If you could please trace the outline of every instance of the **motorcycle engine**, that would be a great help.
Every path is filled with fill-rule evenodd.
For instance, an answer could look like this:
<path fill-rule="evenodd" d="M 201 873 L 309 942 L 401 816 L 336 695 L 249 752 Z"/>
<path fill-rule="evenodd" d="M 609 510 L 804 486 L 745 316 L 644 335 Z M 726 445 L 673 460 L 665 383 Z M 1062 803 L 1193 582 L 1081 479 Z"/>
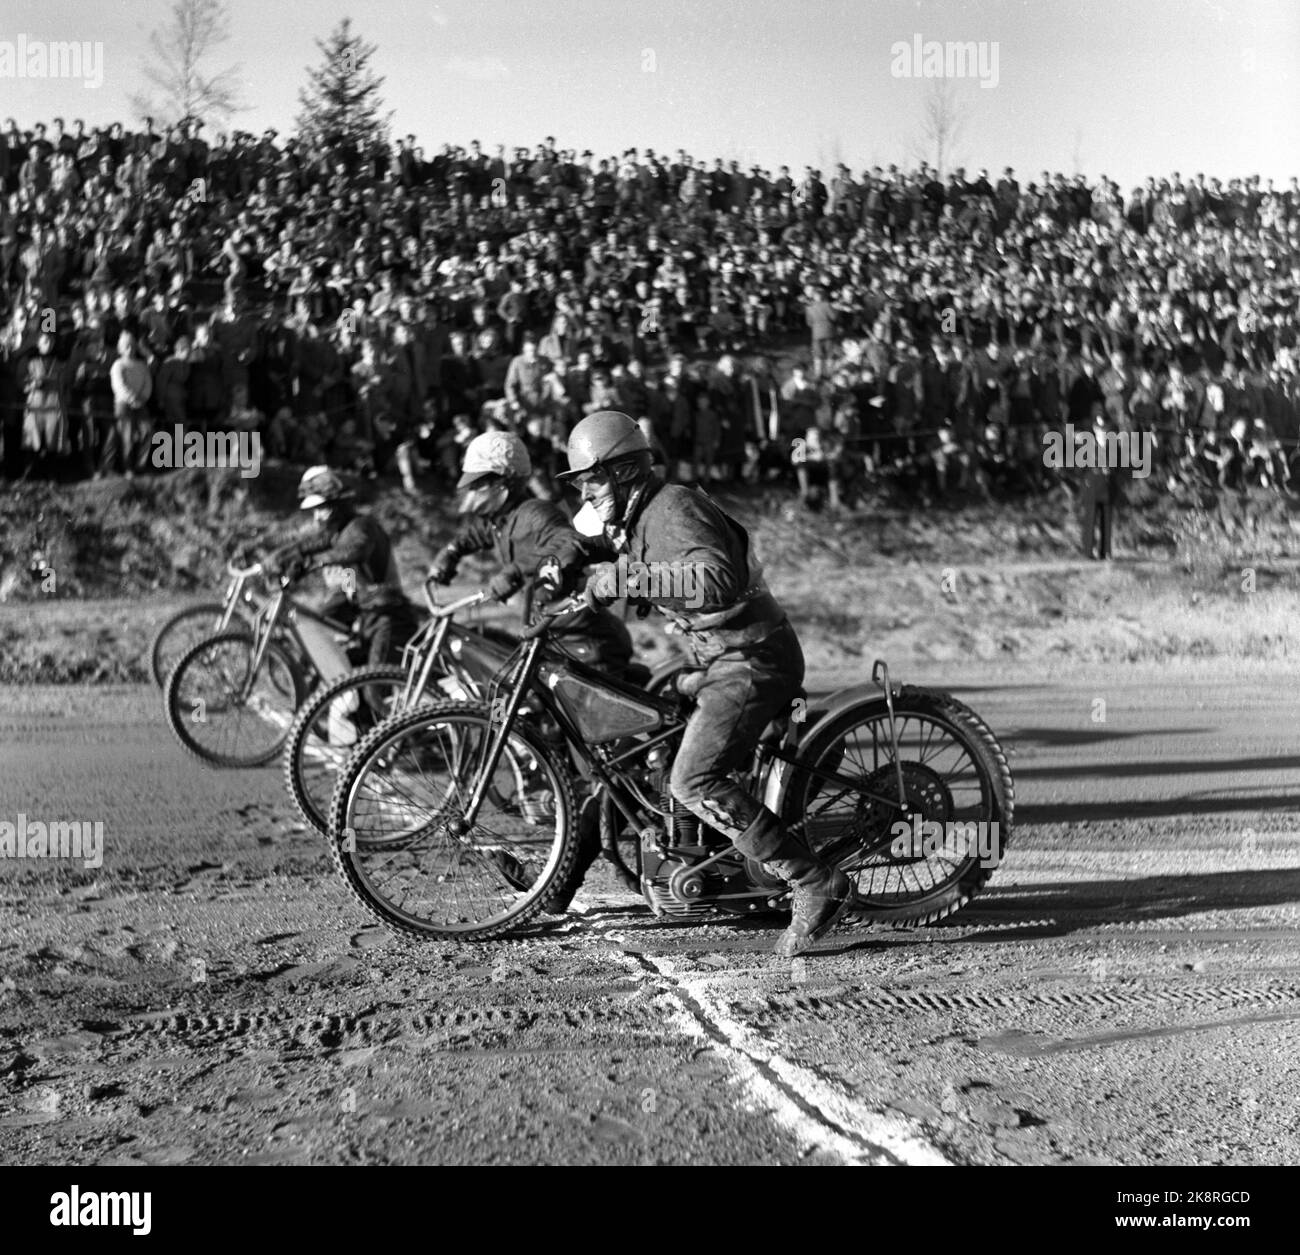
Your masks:
<path fill-rule="evenodd" d="M 699 865 L 729 845 L 725 837 L 700 823 L 699 819 L 674 799 L 661 784 L 662 806 L 669 814 L 666 850 L 662 852 L 655 832 L 643 836 L 641 858 L 641 883 L 644 896 L 656 917 L 689 920 L 703 919 L 718 911 L 746 915 L 772 909 L 771 901 L 787 892 L 787 885 L 765 872 L 760 865 L 734 851 L 701 869 Z M 756 889 L 771 890 L 771 897 L 729 897 Z"/>

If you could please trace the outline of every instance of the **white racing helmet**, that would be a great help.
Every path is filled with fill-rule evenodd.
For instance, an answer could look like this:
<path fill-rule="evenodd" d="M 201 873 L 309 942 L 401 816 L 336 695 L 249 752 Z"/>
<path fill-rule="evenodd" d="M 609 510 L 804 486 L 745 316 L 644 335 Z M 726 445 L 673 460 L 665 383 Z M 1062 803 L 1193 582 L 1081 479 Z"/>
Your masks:
<path fill-rule="evenodd" d="M 532 473 L 531 460 L 524 444 L 518 436 L 505 431 L 490 431 L 475 437 L 466 448 L 459 482 L 459 511 L 462 515 L 493 516 L 506 506 L 513 486 L 527 480 Z"/>
<path fill-rule="evenodd" d="M 527 479 L 532 473 L 531 462 L 528 452 L 521 439 L 512 433 L 501 431 L 491 431 L 478 435 L 466 446 L 458 488 L 469 488 L 486 475 L 496 475 L 506 479 Z"/>
<path fill-rule="evenodd" d="M 338 474 L 329 466 L 319 465 L 309 468 L 301 477 L 298 487 L 298 493 L 301 509 L 313 509 L 319 506 L 351 499 L 353 494 Z"/>

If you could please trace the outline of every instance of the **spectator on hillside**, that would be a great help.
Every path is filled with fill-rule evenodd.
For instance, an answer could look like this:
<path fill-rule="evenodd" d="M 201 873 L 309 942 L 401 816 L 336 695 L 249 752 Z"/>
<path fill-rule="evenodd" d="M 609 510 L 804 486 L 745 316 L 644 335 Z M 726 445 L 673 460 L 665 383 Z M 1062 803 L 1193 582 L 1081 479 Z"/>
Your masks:
<path fill-rule="evenodd" d="M 168 430 L 176 424 L 185 424 L 189 410 L 189 381 L 191 368 L 189 360 L 190 342 L 187 336 L 179 336 L 170 354 L 161 365 L 158 372 L 155 395 L 157 408 Z"/>
<path fill-rule="evenodd" d="M 135 335 L 123 330 L 117 342 L 118 355 L 109 372 L 114 400 L 114 422 L 107 435 L 101 455 L 100 473 L 119 469 L 129 478 L 138 470 L 143 468 L 148 457 L 151 428 L 147 408 L 153 389 L 153 381 L 148 366 L 140 356 Z"/>
<path fill-rule="evenodd" d="M 48 459 L 64 457 L 69 450 L 67 410 L 68 386 L 65 363 L 56 356 L 54 334 L 43 330 L 38 338 L 35 352 L 26 359 L 24 381 L 26 397 L 23 431 L 24 443 L 35 455 L 39 466 Z"/>
<path fill-rule="evenodd" d="M 837 313 L 830 299 L 830 286 L 822 282 L 809 296 L 806 306 L 806 320 L 811 336 L 811 355 L 814 377 L 819 378 L 823 375 L 834 349 L 837 326 Z"/>

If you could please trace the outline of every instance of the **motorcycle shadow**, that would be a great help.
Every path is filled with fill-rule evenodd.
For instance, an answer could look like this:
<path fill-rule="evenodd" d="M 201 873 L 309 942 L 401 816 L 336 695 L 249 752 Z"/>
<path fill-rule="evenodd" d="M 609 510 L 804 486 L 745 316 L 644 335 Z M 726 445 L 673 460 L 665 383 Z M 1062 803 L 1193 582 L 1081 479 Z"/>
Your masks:
<path fill-rule="evenodd" d="M 1281 868 L 1144 877 L 1136 879 L 1044 883 L 1030 886 L 994 886 L 965 909 L 929 928 L 910 930 L 914 933 L 942 934 L 970 930 L 970 936 L 950 940 L 1027 939 L 1059 937 L 1104 926 L 1171 920 L 1212 912 L 1241 912 L 1300 902 L 1300 869 Z M 907 931 L 894 931 L 895 938 L 906 938 Z M 1231 923 L 1215 931 L 1231 931 Z"/>

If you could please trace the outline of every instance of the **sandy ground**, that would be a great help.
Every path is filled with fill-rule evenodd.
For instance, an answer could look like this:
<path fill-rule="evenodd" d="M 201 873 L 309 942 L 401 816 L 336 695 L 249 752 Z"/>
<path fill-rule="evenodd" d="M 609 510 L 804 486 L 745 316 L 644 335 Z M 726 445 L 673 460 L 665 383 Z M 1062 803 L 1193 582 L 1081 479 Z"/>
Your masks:
<path fill-rule="evenodd" d="M 1152 666 L 1034 660 L 923 660 L 896 661 L 900 678 L 954 688 L 988 720 L 1009 750 L 1017 787 L 1017 821 L 1009 854 L 985 894 L 944 925 L 906 932 L 847 926 L 799 961 L 771 956 L 771 924 L 661 925 L 598 868 L 569 921 L 493 943 L 405 945 L 370 923 L 340 885 L 320 841 L 297 822 L 275 769 L 216 773 L 184 757 L 163 726 L 158 695 L 145 685 L 35 687 L 0 691 L 0 815 L 98 819 L 106 825 L 103 867 L 0 859 L 0 1163 L 1110 1163 L 1273 1164 L 1300 1160 L 1296 1099 L 1300 1069 L 1300 795 L 1293 668 L 1268 659 Z M 811 677 L 822 687 L 862 678 L 843 662 Z"/>

